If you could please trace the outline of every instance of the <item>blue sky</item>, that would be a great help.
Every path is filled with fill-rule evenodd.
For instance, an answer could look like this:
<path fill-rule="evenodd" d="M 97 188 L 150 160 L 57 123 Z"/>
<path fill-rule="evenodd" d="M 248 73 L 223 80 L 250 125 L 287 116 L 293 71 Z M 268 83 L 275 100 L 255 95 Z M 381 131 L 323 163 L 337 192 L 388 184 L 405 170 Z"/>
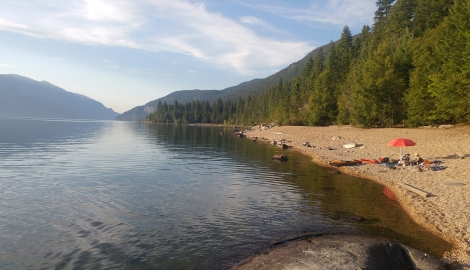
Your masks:
<path fill-rule="evenodd" d="M 3 0 L 0 12 L 0 74 L 17 74 L 41 81 L 45 80 L 68 91 L 82 94 L 99 101 L 120 113 L 178 90 L 205 89 L 223 89 L 256 78 L 264 78 L 297 61 L 317 47 L 338 39 L 344 26 L 348 25 L 354 35 L 359 33 L 364 25 L 371 25 L 376 8 L 374 0 L 327 0 L 295 1 L 203 0 L 199 1 L 185 0 Z"/>

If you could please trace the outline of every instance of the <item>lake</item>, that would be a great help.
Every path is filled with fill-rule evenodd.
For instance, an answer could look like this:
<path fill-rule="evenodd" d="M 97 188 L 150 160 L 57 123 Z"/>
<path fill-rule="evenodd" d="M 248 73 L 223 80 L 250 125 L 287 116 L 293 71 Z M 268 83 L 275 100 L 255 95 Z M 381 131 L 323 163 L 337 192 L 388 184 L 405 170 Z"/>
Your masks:
<path fill-rule="evenodd" d="M 54 119 L 0 119 L 0 269 L 229 269 L 245 258 L 265 250 L 273 243 L 308 234 L 335 233 L 387 237 L 438 256 L 451 248 L 449 244 L 427 232 L 412 221 L 397 203 L 382 194 L 383 187 L 371 181 L 342 174 L 333 174 L 327 169 L 316 165 L 306 156 L 291 150 L 284 150 L 268 144 L 221 134 L 233 132 L 233 127 L 149 125 L 139 123 L 108 121 L 77 121 Z M 275 154 L 289 155 L 288 162 L 277 162 L 270 159 Z M 366 218 L 363 222 L 354 221 L 354 215 Z"/>

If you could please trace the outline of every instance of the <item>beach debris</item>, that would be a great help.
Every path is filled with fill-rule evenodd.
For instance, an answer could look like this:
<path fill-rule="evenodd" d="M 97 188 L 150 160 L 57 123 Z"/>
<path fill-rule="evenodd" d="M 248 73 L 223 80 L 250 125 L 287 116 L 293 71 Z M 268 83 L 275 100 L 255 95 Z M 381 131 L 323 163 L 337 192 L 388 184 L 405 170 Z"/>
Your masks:
<path fill-rule="evenodd" d="M 444 182 L 443 185 L 446 186 L 463 186 L 467 185 L 465 183 L 455 182 Z"/>
<path fill-rule="evenodd" d="M 281 139 L 278 143 L 278 145 L 282 145 L 288 142 L 290 142 L 285 139 Z"/>
<path fill-rule="evenodd" d="M 293 147 L 286 144 L 286 142 L 289 142 L 285 139 L 282 139 L 279 141 L 274 141 L 270 142 L 273 144 L 271 145 L 276 145 L 283 148 L 284 149 L 289 149 Z"/>
<path fill-rule="evenodd" d="M 456 153 L 446 156 L 442 157 L 442 159 L 458 159 L 461 157 Z"/>
<path fill-rule="evenodd" d="M 308 142 L 306 142 L 302 145 L 308 147 L 316 148 L 317 147 L 312 145 Z"/>
<path fill-rule="evenodd" d="M 293 147 L 286 144 L 282 143 L 283 144 L 279 144 L 277 145 L 283 148 L 281 149 L 289 149 Z"/>
<path fill-rule="evenodd" d="M 328 164 L 332 166 L 340 167 L 343 166 L 348 166 L 357 165 L 363 163 L 359 160 L 331 160 Z"/>
<path fill-rule="evenodd" d="M 282 135 L 284 133 L 278 132 L 270 132 L 273 134 Z"/>
<path fill-rule="evenodd" d="M 400 186 L 421 196 L 426 198 L 431 197 L 434 195 L 423 190 L 408 184 L 400 183 L 398 183 Z"/>
<path fill-rule="evenodd" d="M 246 136 L 243 131 L 240 131 L 236 130 L 232 133 L 230 134 L 236 137 L 243 138 L 245 136 Z"/>
<path fill-rule="evenodd" d="M 470 157 L 470 154 L 456 153 L 459 157 L 461 159 L 465 159 L 466 157 Z"/>
<path fill-rule="evenodd" d="M 439 125 L 438 128 L 448 129 L 449 128 L 454 128 L 454 125 Z"/>
<path fill-rule="evenodd" d="M 325 148 L 328 150 L 336 150 L 336 148 L 328 147 Z"/>
<path fill-rule="evenodd" d="M 333 135 L 332 140 L 338 140 L 343 139 L 339 136 L 334 136 Z"/>
<path fill-rule="evenodd" d="M 354 142 L 350 142 L 345 144 L 341 147 L 348 149 L 353 148 L 354 148 L 358 145 Z"/>
<path fill-rule="evenodd" d="M 260 130 L 264 130 L 269 129 L 275 126 L 275 124 L 273 123 L 270 124 L 264 123 L 260 125 L 259 128 Z"/>
<path fill-rule="evenodd" d="M 286 155 L 275 155 L 271 158 L 274 160 L 287 161 L 288 159 Z"/>

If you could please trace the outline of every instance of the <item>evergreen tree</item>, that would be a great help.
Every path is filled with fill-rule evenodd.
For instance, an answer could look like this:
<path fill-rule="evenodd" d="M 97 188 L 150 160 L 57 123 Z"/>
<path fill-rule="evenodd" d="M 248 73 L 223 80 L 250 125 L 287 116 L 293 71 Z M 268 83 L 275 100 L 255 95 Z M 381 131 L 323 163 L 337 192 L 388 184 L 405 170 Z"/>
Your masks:
<path fill-rule="evenodd" d="M 375 13 L 374 22 L 374 27 L 376 27 L 386 23 L 387 22 L 387 18 L 390 12 L 392 5 L 392 3 L 396 0 L 380 0 L 376 1 L 377 9 Z"/>
<path fill-rule="evenodd" d="M 361 87 L 356 90 L 353 94 L 353 98 L 354 106 L 351 118 L 352 123 L 366 127 L 390 127 L 403 121 L 403 104 L 404 92 L 407 88 L 407 80 L 401 76 L 401 65 L 404 65 L 400 56 L 401 45 L 394 42 L 382 42 L 374 54 L 364 62 L 360 84 Z M 409 42 L 404 42 L 403 46 L 409 46 Z"/>
<path fill-rule="evenodd" d="M 406 29 L 411 30 L 413 26 L 415 15 L 416 4 L 416 0 L 397 0 L 395 4 L 391 8 L 387 27 L 388 33 L 397 37 L 401 36 Z"/>
<path fill-rule="evenodd" d="M 325 69 L 315 81 L 314 91 L 310 100 L 310 107 L 311 113 L 309 121 L 309 124 L 314 125 L 329 125 L 333 123 L 336 118 L 337 112 L 337 93 L 336 89 L 338 89 L 340 80 L 340 74 L 336 68 L 338 65 L 338 57 L 336 51 L 336 47 L 332 42 L 330 45 L 330 50 L 326 60 Z"/>
<path fill-rule="evenodd" d="M 408 117 L 412 125 L 451 123 L 470 121 L 470 75 L 469 71 L 470 59 L 470 37 L 469 33 L 470 21 L 470 6 L 468 1 L 456 0 L 450 11 L 450 15 L 437 27 L 426 32 L 415 49 L 415 61 L 416 69 L 412 72 L 411 88 L 406 98 L 408 106 Z M 424 103 L 422 99 L 427 99 Z"/>
<path fill-rule="evenodd" d="M 313 64 L 313 60 L 310 55 L 307 61 L 307 62 L 304 67 L 302 71 L 302 76 L 308 77 L 308 75 L 309 77 L 312 70 Z"/>
<path fill-rule="evenodd" d="M 348 26 L 345 26 L 339 40 L 336 44 L 335 49 L 337 60 L 335 67 L 334 67 L 338 75 L 340 81 L 344 81 L 345 78 L 349 69 L 351 57 L 352 49 L 352 41 L 353 41 L 352 37 L 351 32 Z"/>
<path fill-rule="evenodd" d="M 455 0 L 416 0 L 415 15 L 413 19 L 413 32 L 415 36 L 422 36 L 426 30 L 432 29 L 438 26 L 444 19 L 449 14 L 449 10 Z"/>
<path fill-rule="evenodd" d="M 390 127 L 405 121 L 413 125 L 455 123 L 470 120 L 470 2 L 464 0 L 405 0 L 378 0 L 373 29 L 365 25 L 360 33 L 354 40 L 349 29 L 346 25 L 338 42 L 329 44 L 327 48 L 328 55 L 321 48 L 312 60 L 310 56 L 300 74 L 291 80 L 279 79 L 278 83 L 255 95 L 240 96 L 236 101 L 220 99 L 200 102 L 194 99 L 191 103 L 181 104 L 176 101 L 170 105 L 165 102 L 158 102 L 156 111 L 148 116 L 146 120 L 162 123 L 223 123 L 252 124 L 264 121 L 277 121 L 281 124 L 299 125 L 303 124 L 318 125 L 329 125 L 335 123 L 356 125 L 366 127 Z"/>

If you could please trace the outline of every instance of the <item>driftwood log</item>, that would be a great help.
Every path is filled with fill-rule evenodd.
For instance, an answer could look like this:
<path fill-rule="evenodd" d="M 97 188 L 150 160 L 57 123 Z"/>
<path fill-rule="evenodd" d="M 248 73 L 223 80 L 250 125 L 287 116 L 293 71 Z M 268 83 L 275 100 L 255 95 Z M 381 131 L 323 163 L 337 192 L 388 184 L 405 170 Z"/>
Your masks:
<path fill-rule="evenodd" d="M 408 184 L 400 183 L 399 184 L 400 186 L 419 195 L 423 197 L 427 198 L 432 196 L 432 194 L 427 192 L 423 190 Z"/>

